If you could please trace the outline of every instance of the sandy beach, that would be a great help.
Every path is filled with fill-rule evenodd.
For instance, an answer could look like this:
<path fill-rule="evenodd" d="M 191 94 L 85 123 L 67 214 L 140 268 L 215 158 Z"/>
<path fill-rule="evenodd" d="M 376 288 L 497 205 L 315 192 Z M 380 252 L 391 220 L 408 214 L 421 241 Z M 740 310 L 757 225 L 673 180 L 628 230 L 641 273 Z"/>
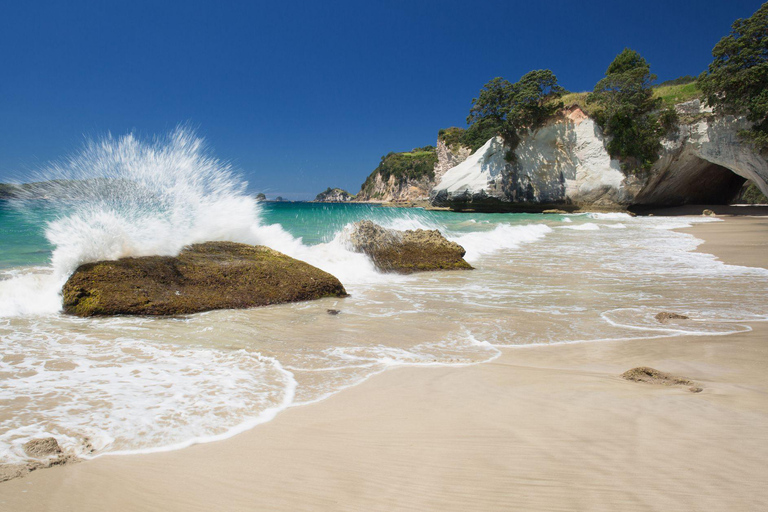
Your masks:
<path fill-rule="evenodd" d="M 693 336 L 510 348 L 490 363 L 461 367 L 395 368 L 318 403 L 289 409 L 272 421 L 228 440 L 160 454 L 101 457 L 94 460 L 40 471 L 0 484 L 0 510 L 144 511 L 237 510 L 419 510 L 765 510 L 768 506 L 768 389 L 768 323 L 752 323 L 750 331 L 726 336 Z M 715 255 L 728 264 L 768 267 L 768 217 L 724 217 L 724 222 L 701 224 L 685 230 L 706 241 L 697 250 Z M 687 386 L 665 386 L 627 381 L 619 377 L 625 370 L 644 365 L 692 380 L 702 391 L 694 394 Z"/>

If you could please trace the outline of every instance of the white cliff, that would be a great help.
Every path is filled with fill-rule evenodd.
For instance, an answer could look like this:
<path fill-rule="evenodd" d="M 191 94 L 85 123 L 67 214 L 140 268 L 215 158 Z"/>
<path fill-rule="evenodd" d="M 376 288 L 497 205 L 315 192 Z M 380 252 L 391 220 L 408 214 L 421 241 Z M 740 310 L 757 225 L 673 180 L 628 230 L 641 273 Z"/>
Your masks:
<path fill-rule="evenodd" d="M 594 121 L 575 106 L 559 119 L 523 136 L 511 164 L 505 159 L 506 149 L 499 137 L 492 139 L 463 162 L 446 171 L 429 196 L 433 203 L 461 208 L 500 209 L 563 207 L 586 207 L 600 209 L 622 209 L 632 205 L 661 205 L 728 202 L 738 191 L 745 178 L 754 182 L 765 193 L 768 180 L 768 161 L 750 146 L 739 139 L 736 132 L 748 127 L 746 121 L 730 117 L 718 118 L 709 114 L 697 104 L 682 104 L 683 113 L 698 120 L 682 126 L 673 138 L 663 140 L 660 158 L 649 172 L 633 174 L 622 171 L 619 161 L 611 158 L 606 149 L 606 138 Z"/>

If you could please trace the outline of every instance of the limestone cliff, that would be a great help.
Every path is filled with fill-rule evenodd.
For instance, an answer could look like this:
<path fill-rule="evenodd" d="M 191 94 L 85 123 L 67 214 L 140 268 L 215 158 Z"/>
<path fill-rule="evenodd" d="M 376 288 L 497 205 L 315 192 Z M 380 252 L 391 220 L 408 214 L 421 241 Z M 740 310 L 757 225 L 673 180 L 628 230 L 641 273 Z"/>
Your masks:
<path fill-rule="evenodd" d="M 438 139 L 436 147 L 417 148 L 407 153 L 391 153 L 382 158 L 380 165 L 372 172 L 363 184 L 355 200 L 368 202 L 373 201 L 405 203 L 423 201 L 427 201 L 431 190 L 446 171 L 465 160 L 472 150 L 459 144 L 448 145 L 442 140 Z"/>
<path fill-rule="evenodd" d="M 752 180 L 765 194 L 768 180 L 768 161 L 737 137 L 738 130 L 747 127 L 745 120 L 714 117 L 696 101 L 678 107 L 691 122 L 682 125 L 674 136 L 662 141 L 663 149 L 659 159 L 649 172 L 633 174 L 624 172 L 619 162 L 611 158 L 606 149 L 606 139 L 598 125 L 577 107 L 569 109 L 561 116 L 536 131 L 524 135 L 517 149 L 515 163 L 508 163 L 504 157 L 506 150 L 500 137 L 492 139 L 466 160 L 445 172 L 430 194 L 433 204 L 461 209 L 502 210 L 536 210 L 556 206 L 560 208 L 624 209 L 634 205 L 667 205 L 728 202 L 735 197 L 746 179 Z"/>
<path fill-rule="evenodd" d="M 464 146 L 459 143 L 449 144 L 439 136 L 438 138 L 436 150 L 438 160 L 434 168 L 435 182 L 439 182 L 443 175 L 450 169 L 458 165 L 464 161 L 470 156 L 472 152 L 471 148 Z"/>

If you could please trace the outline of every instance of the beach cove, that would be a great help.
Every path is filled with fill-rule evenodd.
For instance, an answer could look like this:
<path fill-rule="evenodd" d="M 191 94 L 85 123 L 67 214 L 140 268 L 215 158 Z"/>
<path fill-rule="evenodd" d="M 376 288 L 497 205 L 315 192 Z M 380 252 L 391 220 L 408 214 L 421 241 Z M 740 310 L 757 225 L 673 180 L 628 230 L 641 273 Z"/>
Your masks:
<path fill-rule="evenodd" d="M 107 456 L 79 464 L 36 472 L 0 485 L 0 503 L 9 510 L 253 510 L 454 510 L 557 509 L 624 510 L 703 509 L 756 510 L 768 503 L 764 488 L 767 414 L 765 365 L 768 360 L 765 322 L 751 322 L 749 331 L 721 336 L 667 336 L 657 338 L 503 348 L 492 362 L 461 367 L 395 368 L 317 403 L 287 410 L 268 423 L 226 441 L 193 446 L 184 450 L 137 456 Z M 700 224 L 686 231 L 706 241 L 698 250 L 724 258 L 736 250 L 741 265 L 765 266 L 766 218 L 728 218 L 724 222 Z M 626 381 L 618 376 L 635 366 L 649 366 L 691 379 L 704 389 L 700 394 L 678 386 L 669 387 Z"/>

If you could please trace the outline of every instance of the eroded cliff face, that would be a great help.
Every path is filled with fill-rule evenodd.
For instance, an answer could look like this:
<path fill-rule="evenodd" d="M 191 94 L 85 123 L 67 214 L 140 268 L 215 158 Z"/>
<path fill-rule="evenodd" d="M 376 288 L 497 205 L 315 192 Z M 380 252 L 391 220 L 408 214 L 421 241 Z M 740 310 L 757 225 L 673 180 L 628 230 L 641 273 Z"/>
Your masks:
<path fill-rule="evenodd" d="M 618 161 L 611 159 L 605 147 L 605 140 L 599 127 L 577 107 L 566 112 L 562 117 L 531 133 L 524 135 L 516 151 L 515 163 L 509 163 L 505 158 L 507 151 L 500 136 L 492 139 L 462 163 L 446 172 L 430 194 L 434 204 L 462 208 L 504 210 L 547 208 L 553 206 L 575 208 L 588 205 L 597 208 L 616 209 L 625 207 L 641 186 L 634 177 L 624 175 Z"/>
<path fill-rule="evenodd" d="M 399 179 L 392 174 L 385 179 L 378 172 L 372 176 L 372 186 L 362 189 L 355 197 L 354 201 L 373 202 L 388 202 L 401 203 L 424 202 L 429 200 L 430 192 L 446 171 L 464 161 L 471 154 L 471 149 L 457 144 L 449 147 L 442 140 L 438 140 L 436 148 L 437 161 L 434 166 L 434 178 L 424 176 L 418 179 Z"/>
<path fill-rule="evenodd" d="M 442 140 L 438 138 L 436 149 L 438 161 L 434 168 L 435 178 L 434 182 L 438 183 L 446 172 L 450 169 L 458 165 L 467 159 L 472 153 L 471 148 L 457 144 L 449 146 Z"/>
<path fill-rule="evenodd" d="M 446 171 L 430 194 L 432 204 L 460 209 L 492 210 L 496 211 L 539 210 L 554 207 L 566 209 L 582 208 L 619 210 L 636 205 L 664 205 L 726 203 L 735 197 L 746 179 L 752 180 L 765 194 L 768 180 L 768 161 L 750 146 L 739 140 L 737 132 L 749 126 L 743 119 L 714 117 L 696 101 L 678 107 L 684 115 L 695 121 L 682 125 L 675 136 L 662 141 L 663 150 L 658 161 L 648 173 L 626 174 L 618 161 L 611 158 L 606 149 L 606 138 L 597 124 L 577 107 L 567 110 L 562 117 L 533 132 L 523 136 L 513 164 L 505 160 L 506 150 L 500 137 L 492 139 L 465 161 Z"/>
<path fill-rule="evenodd" d="M 390 175 L 387 179 L 383 179 L 381 175 L 377 173 L 373 178 L 373 185 L 367 189 L 360 191 L 355 197 L 355 201 L 372 202 L 403 202 L 424 201 L 428 199 L 430 191 L 434 184 L 434 180 L 426 178 L 418 179 L 399 180 L 394 175 Z"/>

